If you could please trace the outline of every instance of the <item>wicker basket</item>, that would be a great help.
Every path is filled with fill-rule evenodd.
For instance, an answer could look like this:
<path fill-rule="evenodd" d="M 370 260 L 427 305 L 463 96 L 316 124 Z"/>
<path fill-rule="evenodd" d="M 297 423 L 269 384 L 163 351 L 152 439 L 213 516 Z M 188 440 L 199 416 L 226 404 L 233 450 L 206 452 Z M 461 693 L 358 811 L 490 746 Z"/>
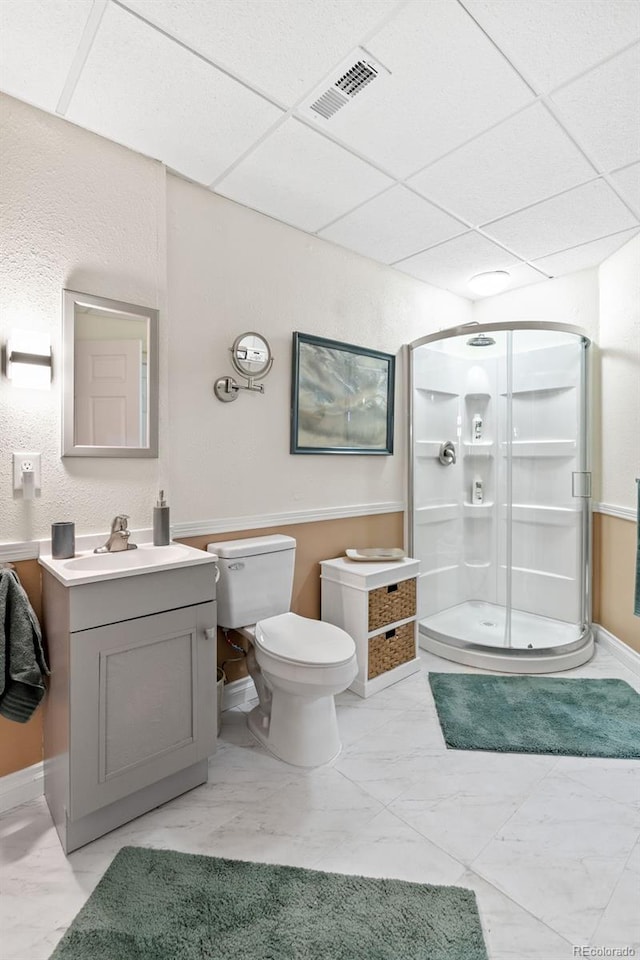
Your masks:
<path fill-rule="evenodd" d="M 394 629 L 382 633 L 370 638 L 368 646 L 368 679 L 370 680 L 387 672 L 404 663 L 414 660 L 416 655 L 415 646 L 415 620 Z"/>
<path fill-rule="evenodd" d="M 412 578 L 370 591 L 368 603 L 368 633 L 382 626 L 415 616 L 416 610 L 416 579 Z"/>

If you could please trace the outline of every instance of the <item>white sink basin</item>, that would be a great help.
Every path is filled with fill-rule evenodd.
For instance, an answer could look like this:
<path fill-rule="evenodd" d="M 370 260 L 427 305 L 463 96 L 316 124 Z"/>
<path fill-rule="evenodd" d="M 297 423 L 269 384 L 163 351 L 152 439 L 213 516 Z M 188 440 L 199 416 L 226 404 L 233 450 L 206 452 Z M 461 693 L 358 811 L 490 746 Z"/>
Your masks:
<path fill-rule="evenodd" d="M 171 544 L 166 546 L 156 547 L 148 544 L 144 544 L 133 550 L 105 553 L 90 553 L 62 561 L 63 565 L 66 570 L 105 572 L 127 568 L 154 567 L 187 559 L 189 549 L 181 544 Z"/>
<path fill-rule="evenodd" d="M 41 556 L 38 561 L 66 586 L 70 586 L 107 579 L 112 579 L 178 568 L 197 564 L 215 562 L 212 555 L 183 544 L 173 543 L 162 547 L 145 543 L 137 545 L 137 549 L 108 553 L 83 552 L 72 558 L 66 559 L 55 559 L 49 556 Z"/>

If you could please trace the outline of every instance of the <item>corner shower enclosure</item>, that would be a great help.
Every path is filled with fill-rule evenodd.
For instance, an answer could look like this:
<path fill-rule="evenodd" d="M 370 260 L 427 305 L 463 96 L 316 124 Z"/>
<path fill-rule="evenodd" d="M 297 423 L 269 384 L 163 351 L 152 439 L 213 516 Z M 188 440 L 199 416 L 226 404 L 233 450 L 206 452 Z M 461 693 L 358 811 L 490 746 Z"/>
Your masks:
<path fill-rule="evenodd" d="M 590 611 L 590 475 L 588 471 L 588 338 L 577 328 L 558 323 L 522 322 L 470 325 L 444 330 L 409 344 L 410 434 L 409 534 L 411 555 L 420 560 L 419 633 L 421 647 L 456 662 L 509 672 L 542 673 L 575 667 L 591 658 L 593 651 Z"/>

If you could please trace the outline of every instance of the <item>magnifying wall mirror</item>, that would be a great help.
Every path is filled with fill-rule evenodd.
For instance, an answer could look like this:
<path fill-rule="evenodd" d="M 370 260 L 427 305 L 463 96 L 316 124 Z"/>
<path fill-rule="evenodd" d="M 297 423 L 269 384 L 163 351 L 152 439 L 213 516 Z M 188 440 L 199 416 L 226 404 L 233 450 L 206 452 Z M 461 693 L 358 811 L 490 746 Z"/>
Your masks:
<path fill-rule="evenodd" d="M 241 376 L 254 380 L 262 379 L 269 371 L 272 365 L 271 351 L 268 342 L 263 337 L 256 333 L 248 332 L 237 337 L 231 349 L 232 363 L 235 369 Z"/>
<path fill-rule="evenodd" d="M 97 457 L 156 458 L 158 454 L 158 310 L 69 290 L 63 290 L 63 366 L 62 457 Z"/>
<path fill-rule="evenodd" d="M 230 349 L 232 364 L 236 372 L 248 381 L 246 385 L 237 383 L 233 377 L 225 376 L 219 377 L 214 384 L 214 393 L 219 400 L 226 403 L 234 401 L 238 396 L 241 390 L 260 393 L 264 393 L 264 386 L 255 382 L 264 378 L 270 371 L 273 363 L 273 359 L 268 341 L 260 335 L 254 332 L 245 332 L 237 337 Z"/>

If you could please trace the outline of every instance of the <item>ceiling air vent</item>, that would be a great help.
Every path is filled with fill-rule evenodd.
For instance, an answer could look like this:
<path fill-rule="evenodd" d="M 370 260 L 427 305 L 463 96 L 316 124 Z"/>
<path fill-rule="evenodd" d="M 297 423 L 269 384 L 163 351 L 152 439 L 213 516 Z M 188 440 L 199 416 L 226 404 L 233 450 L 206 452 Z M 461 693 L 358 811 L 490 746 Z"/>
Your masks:
<path fill-rule="evenodd" d="M 300 110 L 317 121 L 319 117 L 328 120 L 375 80 L 389 74 L 387 70 L 362 50 L 358 50 L 336 71 L 335 78 L 315 91 L 301 106 Z"/>

